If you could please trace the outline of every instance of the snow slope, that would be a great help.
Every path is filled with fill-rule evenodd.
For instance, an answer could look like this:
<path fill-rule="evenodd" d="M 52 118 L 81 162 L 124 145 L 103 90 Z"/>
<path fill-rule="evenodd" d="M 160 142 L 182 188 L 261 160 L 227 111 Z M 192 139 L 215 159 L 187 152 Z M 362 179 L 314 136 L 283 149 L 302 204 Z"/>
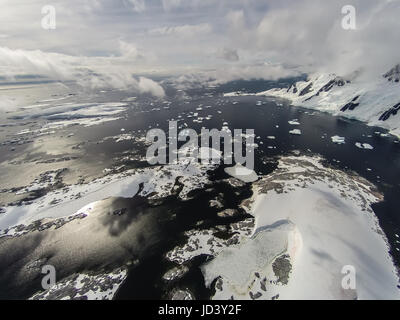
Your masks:
<path fill-rule="evenodd" d="M 399 280 L 396 269 L 389 254 L 387 240 L 370 205 L 383 199 L 371 183 L 356 174 L 324 167 L 319 157 L 281 157 L 278 169 L 272 173 L 263 177 L 253 184 L 254 195 L 252 203 L 248 206 L 250 212 L 255 218 L 255 227 L 252 235 L 235 246 L 223 249 L 216 257 L 201 267 L 206 285 L 210 287 L 216 279 L 216 292 L 213 299 L 400 299 Z M 343 287 L 344 271 L 349 265 L 355 270 L 355 288 Z"/>
<path fill-rule="evenodd" d="M 143 188 L 139 195 L 145 196 L 155 193 L 152 197 L 162 197 L 170 195 L 178 178 L 183 187 L 179 194 L 180 198 L 185 199 L 191 190 L 202 187 L 209 182 L 207 171 L 216 168 L 218 164 L 197 161 L 188 157 L 169 165 L 127 170 L 121 173 L 110 174 L 86 184 L 71 185 L 59 190 L 52 191 L 34 201 L 25 203 L 21 206 L 13 205 L 4 208 L 4 212 L 0 216 L 0 238 L 6 235 L 10 236 L 18 233 L 19 225 L 27 225 L 42 218 L 57 218 L 66 217 L 88 211 L 98 201 L 111 197 L 132 197 L 140 190 L 139 185 L 143 182 Z M 210 149 L 209 154 L 216 154 L 216 150 Z"/>
<path fill-rule="evenodd" d="M 292 104 L 296 106 L 302 106 L 338 115 L 356 119 L 365 122 L 369 125 L 382 127 L 388 129 L 393 134 L 400 136 L 400 100 L 400 85 L 399 81 L 400 73 L 400 65 L 397 65 L 381 77 L 377 77 L 374 81 L 366 81 L 361 79 L 358 73 L 354 73 L 353 75 L 346 78 L 340 77 L 334 74 L 315 74 L 309 77 L 308 81 L 301 81 L 285 89 L 273 89 L 258 93 L 257 95 L 275 96 L 291 100 Z"/>

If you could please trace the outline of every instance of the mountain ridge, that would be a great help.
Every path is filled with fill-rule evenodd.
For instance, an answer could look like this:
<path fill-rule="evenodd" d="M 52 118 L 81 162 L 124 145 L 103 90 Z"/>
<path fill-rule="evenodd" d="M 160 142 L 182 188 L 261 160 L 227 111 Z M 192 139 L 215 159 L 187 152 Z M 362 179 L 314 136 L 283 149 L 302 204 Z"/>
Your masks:
<path fill-rule="evenodd" d="M 372 126 L 378 126 L 387 129 L 390 133 L 400 137 L 400 64 L 398 64 L 381 76 L 371 81 L 363 80 L 360 76 L 361 72 L 354 72 L 352 76 L 346 77 L 339 76 L 335 74 L 313 74 L 309 76 L 307 80 L 297 82 L 285 89 L 277 88 L 257 93 L 257 95 L 273 96 L 288 99 L 296 106 L 300 106 L 330 113 L 334 115 L 341 116 L 362 121 Z"/>

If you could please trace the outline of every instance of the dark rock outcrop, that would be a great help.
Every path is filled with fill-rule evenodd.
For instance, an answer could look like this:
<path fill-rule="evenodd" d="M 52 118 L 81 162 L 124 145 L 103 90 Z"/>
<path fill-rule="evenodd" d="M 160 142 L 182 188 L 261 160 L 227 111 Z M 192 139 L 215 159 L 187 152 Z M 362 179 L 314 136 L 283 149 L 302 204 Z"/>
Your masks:
<path fill-rule="evenodd" d="M 379 120 L 382 121 L 386 121 L 389 117 L 393 115 L 393 116 L 397 114 L 397 113 L 400 109 L 400 103 L 399 103 L 395 105 L 388 110 L 383 113 L 380 117 Z"/>
<path fill-rule="evenodd" d="M 400 64 L 398 64 L 390 70 L 385 74 L 382 76 L 385 78 L 389 81 L 398 83 L 399 81 L 400 83 Z"/>
<path fill-rule="evenodd" d="M 356 97 L 351 100 L 353 101 L 351 101 L 341 108 L 340 111 L 344 112 L 348 110 L 353 110 L 358 106 L 359 106 L 360 103 L 356 101 L 358 100 L 360 96 L 356 96 Z"/>
<path fill-rule="evenodd" d="M 311 92 L 313 84 L 312 82 L 306 86 L 300 93 L 299 96 L 302 96 L 308 94 L 310 92 Z"/>

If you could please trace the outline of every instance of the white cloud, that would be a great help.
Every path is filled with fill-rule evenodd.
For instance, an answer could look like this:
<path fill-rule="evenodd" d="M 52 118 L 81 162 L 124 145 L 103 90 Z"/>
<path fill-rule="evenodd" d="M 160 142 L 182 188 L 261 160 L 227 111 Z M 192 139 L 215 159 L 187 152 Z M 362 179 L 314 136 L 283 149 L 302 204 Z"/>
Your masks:
<path fill-rule="evenodd" d="M 135 60 L 136 59 L 144 57 L 140 54 L 138 49 L 134 44 L 125 42 L 125 41 L 120 40 L 119 43 L 121 55 L 126 58 L 130 58 Z"/>
<path fill-rule="evenodd" d="M 212 31 L 212 27 L 208 24 L 206 23 L 202 23 L 204 24 L 190 25 L 185 25 L 166 27 L 156 28 L 149 30 L 149 34 L 152 35 L 163 36 L 168 35 L 172 35 L 184 37 L 194 37 L 200 35 L 208 34 Z"/>
<path fill-rule="evenodd" d="M 6 112 L 15 110 L 16 109 L 18 105 L 18 101 L 14 97 L 4 96 L 2 93 L 0 96 L 0 111 Z"/>
<path fill-rule="evenodd" d="M 233 29 L 233 31 L 242 31 L 245 27 L 245 23 L 244 14 L 243 10 L 238 10 L 234 11 L 230 11 L 226 16 L 226 20 L 228 21 L 229 24 L 229 27 Z"/>
<path fill-rule="evenodd" d="M 182 88 L 195 86 L 200 83 L 212 85 L 220 84 L 239 79 L 247 80 L 264 79 L 277 80 L 281 78 L 296 76 L 299 76 L 301 73 L 298 69 L 288 68 L 280 64 L 259 63 L 250 65 L 238 64 L 221 67 L 217 67 L 211 70 L 202 71 L 198 70 L 193 73 L 187 73 L 175 79 L 175 83 L 178 87 Z"/>
<path fill-rule="evenodd" d="M 215 83 L 222 83 L 239 79 L 249 80 L 256 79 L 264 79 L 277 80 L 277 79 L 299 75 L 299 71 L 294 69 L 289 69 L 280 64 L 273 64 L 261 63 L 263 64 L 239 65 L 226 66 L 223 68 L 219 68 L 209 74 L 216 79 Z"/>
<path fill-rule="evenodd" d="M 223 48 L 223 49 L 219 51 L 217 55 L 218 57 L 227 61 L 235 62 L 239 61 L 239 55 L 236 49 Z"/>
<path fill-rule="evenodd" d="M 309 67 L 310 70 L 320 70 L 345 74 L 351 72 L 355 69 L 363 67 L 375 74 L 382 72 L 399 62 L 399 58 L 393 53 L 400 49 L 400 37 L 398 32 L 394 32 L 399 26 L 399 21 L 396 17 L 400 14 L 400 9 L 398 0 L 395 6 L 389 1 L 352 1 L 356 9 L 357 23 L 357 30 L 344 30 L 341 26 L 342 15 L 340 10 L 347 1 L 326 1 L 322 2 L 310 0 L 302 0 L 288 7 L 282 7 L 271 10 L 266 14 L 250 37 L 254 43 L 253 50 L 268 50 L 270 57 L 289 63 L 293 63 Z"/>
<path fill-rule="evenodd" d="M 215 5 L 217 2 L 214 0 L 162 0 L 162 4 L 165 11 L 169 11 L 177 9 L 188 8 L 194 8 L 203 7 L 211 5 Z"/>
<path fill-rule="evenodd" d="M 128 2 L 132 5 L 132 9 L 136 12 L 142 12 L 146 10 L 145 0 L 128 0 Z"/>
<path fill-rule="evenodd" d="M 178 7 L 182 4 L 182 0 L 162 0 L 162 3 L 164 10 L 168 11 L 174 8 Z"/>
<path fill-rule="evenodd" d="M 155 96 L 159 97 L 163 97 L 165 95 L 165 91 L 164 90 L 159 84 L 152 80 L 144 77 L 140 77 L 139 80 L 138 85 L 140 92 L 146 93 L 150 93 Z"/>
<path fill-rule="evenodd" d="M 30 51 L 22 50 L 12 50 L 6 47 L 0 47 L 0 69 L 3 76 L 11 78 L 16 75 L 21 74 L 36 74 L 45 75 L 51 78 L 56 78 L 61 80 L 65 80 L 72 77 L 71 69 L 68 67 L 68 63 L 72 63 L 74 59 L 60 54 L 52 53 L 46 53 L 39 50 Z"/>
<path fill-rule="evenodd" d="M 32 74 L 44 76 L 50 79 L 60 81 L 74 81 L 83 87 L 96 88 L 105 88 L 132 89 L 142 93 L 150 93 L 161 98 L 165 93 L 162 87 L 152 80 L 142 77 L 136 78 L 134 63 L 136 59 L 142 56 L 133 45 L 121 41 L 121 49 L 122 55 L 118 57 L 79 57 L 53 53 L 48 53 L 37 50 L 33 51 L 21 50 L 12 50 L 8 48 L 0 47 L 0 69 L 5 77 L 12 79 L 15 75 L 26 74 Z"/>
<path fill-rule="evenodd" d="M 261 76 L 257 67 L 265 61 L 289 65 L 301 65 L 307 71 L 319 70 L 344 74 L 362 66 L 371 73 L 378 74 L 384 72 L 399 61 L 400 37 L 399 29 L 400 1 L 376 0 L 284 0 L 280 1 L 266 0 L 114 0 L 83 0 L 73 6 L 66 0 L 52 0 L 57 12 L 57 29 L 50 31 L 41 29 L 41 6 L 48 4 L 48 0 L 2 0 L 2 9 L 0 13 L 0 46 L 2 50 L 0 64 L 2 74 L 13 74 L 15 67 L 26 73 L 40 70 L 51 77 L 72 78 L 78 68 L 92 74 L 100 74 L 99 79 L 87 82 L 95 85 L 108 82 L 122 84 L 130 81 L 129 74 L 147 74 L 157 72 L 169 74 L 199 70 L 223 70 L 240 56 L 243 77 Z M 357 17 L 357 31 L 348 31 L 341 29 L 341 7 L 346 4 L 355 5 Z M 264 68 L 266 78 L 276 74 Z M 240 68 L 230 73 L 240 77 Z M 118 74 L 119 70 L 123 73 L 127 70 L 128 76 Z M 113 69 L 116 74 L 110 78 Z M 84 79 L 90 78 L 86 73 Z M 13 52 L 14 58 L 7 49 Z"/>

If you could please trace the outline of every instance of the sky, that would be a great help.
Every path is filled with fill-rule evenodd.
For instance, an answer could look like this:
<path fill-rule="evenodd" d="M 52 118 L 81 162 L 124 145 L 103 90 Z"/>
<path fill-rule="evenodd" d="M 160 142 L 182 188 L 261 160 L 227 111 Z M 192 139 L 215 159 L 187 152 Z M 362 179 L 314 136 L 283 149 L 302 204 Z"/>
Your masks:
<path fill-rule="evenodd" d="M 274 79 L 306 73 L 323 72 L 334 73 L 345 76 L 362 67 L 366 76 L 375 76 L 383 73 L 400 62 L 399 52 L 400 46 L 400 0 L 173 0 L 0 0 L 0 79 L 13 79 L 16 75 L 39 74 L 52 79 L 75 81 L 81 85 L 93 88 L 135 88 L 140 91 L 162 96 L 164 91 L 157 83 L 149 79 L 164 76 L 179 76 L 183 79 L 196 79 L 202 81 L 212 79 L 222 82 L 238 79 Z M 342 26 L 342 8 L 346 5 L 352 5 L 356 10 L 356 30 L 345 30 Z M 42 26 L 42 8 L 47 5 L 54 6 L 56 14 L 56 29 L 45 30 Z"/>

